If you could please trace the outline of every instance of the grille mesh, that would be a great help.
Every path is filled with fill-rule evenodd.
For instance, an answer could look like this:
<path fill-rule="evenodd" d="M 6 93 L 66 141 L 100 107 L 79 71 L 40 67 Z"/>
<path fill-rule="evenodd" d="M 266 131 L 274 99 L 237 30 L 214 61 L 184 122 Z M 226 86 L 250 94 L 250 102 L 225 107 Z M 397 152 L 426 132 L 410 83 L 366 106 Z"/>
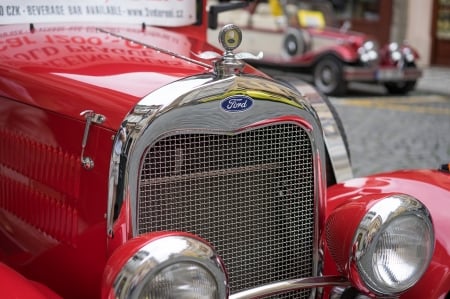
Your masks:
<path fill-rule="evenodd" d="M 224 261 L 229 274 L 231 294 L 263 284 L 288 279 L 311 276 L 313 269 L 312 261 L 314 230 L 314 181 L 312 148 L 308 135 L 301 127 L 293 124 L 277 124 L 234 135 L 222 135 L 206 133 L 181 133 L 163 138 L 146 151 L 140 174 L 138 209 L 138 234 L 154 231 L 173 230 L 190 232 L 201 236 L 213 244 Z M 311 290 L 281 295 L 275 298 L 308 298 Z"/>

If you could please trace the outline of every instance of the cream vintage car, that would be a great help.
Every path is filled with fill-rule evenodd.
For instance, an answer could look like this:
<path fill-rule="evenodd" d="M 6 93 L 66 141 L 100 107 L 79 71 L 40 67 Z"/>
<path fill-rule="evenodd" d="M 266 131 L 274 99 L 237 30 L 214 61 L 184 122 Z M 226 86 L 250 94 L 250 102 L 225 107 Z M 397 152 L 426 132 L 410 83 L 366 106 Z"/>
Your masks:
<path fill-rule="evenodd" d="M 220 14 L 218 24 L 221 25 L 231 23 L 239 25 L 245 37 L 240 50 L 252 53 L 263 53 L 262 59 L 247 61 L 253 65 L 262 67 L 268 72 L 280 70 L 297 73 L 313 83 L 319 91 L 331 95 L 342 95 L 346 93 L 349 82 L 362 82 L 383 85 L 389 93 L 396 94 L 408 93 L 414 89 L 418 79 L 422 76 L 422 71 L 416 66 L 419 56 L 417 52 L 412 46 L 406 44 L 390 43 L 382 46 L 372 37 L 359 32 L 351 31 L 347 22 L 342 26 L 338 26 L 328 2 L 307 0 L 300 1 L 294 0 L 281 1 L 277 0 L 254 0 L 246 7 Z M 210 30 L 210 41 L 217 44 L 217 38 L 213 37 L 216 31 Z"/>

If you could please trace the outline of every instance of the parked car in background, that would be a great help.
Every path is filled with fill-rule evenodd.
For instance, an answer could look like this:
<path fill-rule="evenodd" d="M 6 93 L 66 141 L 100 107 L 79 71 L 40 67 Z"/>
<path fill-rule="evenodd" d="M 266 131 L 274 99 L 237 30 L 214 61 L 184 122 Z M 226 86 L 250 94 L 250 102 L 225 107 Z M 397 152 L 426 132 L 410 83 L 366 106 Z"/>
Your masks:
<path fill-rule="evenodd" d="M 417 67 L 418 53 L 411 45 L 393 42 L 382 46 L 372 37 L 362 33 L 351 31 L 349 22 L 339 27 L 333 13 L 330 2 L 305 0 L 301 1 L 293 0 L 282 1 L 274 0 L 255 0 L 246 8 L 227 12 L 220 15 L 219 24 L 233 23 L 238 25 L 242 28 L 245 38 L 241 47 L 243 51 L 254 52 L 263 51 L 263 59 L 248 61 L 253 65 L 273 68 L 298 73 L 308 77 L 321 92 L 331 95 L 342 95 L 346 93 L 349 82 L 364 82 L 384 85 L 389 93 L 396 94 L 404 94 L 414 89 L 417 81 L 422 75 L 421 70 Z M 210 39 L 215 43 L 214 32 Z"/>
<path fill-rule="evenodd" d="M 206 2 L 194 0 L 140 1 L 98 0 L 80 1 L 75 4 L 48 1 L 13 4 L 1 0 L 0 53 L 0 286 L 2 298 L 109 298 L 334 298 L 448 298 L 450 288 L 449 169 L 399 171 L 353 179 L 343 130 L 329 101 L 311 85 L 292 77 L 273 78 L 245 63 L 238 48 L 243 38 L 239 26 L 227 25 L 219 32 L 220 50 L 207 42 L 207 20 L 212 25 L 218 12 L 231 7 L 227 4 L 212 6 L 207 14 Z"/>

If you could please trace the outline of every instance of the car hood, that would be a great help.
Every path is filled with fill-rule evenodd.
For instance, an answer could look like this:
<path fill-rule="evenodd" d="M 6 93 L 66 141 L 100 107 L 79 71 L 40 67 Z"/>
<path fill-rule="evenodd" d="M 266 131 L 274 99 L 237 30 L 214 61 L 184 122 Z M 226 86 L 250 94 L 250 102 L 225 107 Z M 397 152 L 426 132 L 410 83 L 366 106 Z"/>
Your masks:
<path fill-rule="evenodd" d="M 35 28 L 25 25 L 0 26 L 0 95 L 54 112 L 81 119 L 80 112 L 87 110 L 93 110 L 106 116 L 107 120 L 103 125 L 112 129 L 117 129 L 125 116 L 139 100 L 149 93 L 162 86 L 181 78 L 211 71 L 211 62 L 200 59 L 198 55 L 205 51 L 217 51 L 201 39 L 191 36 L 181 29 L 167 29 L 152 27 L 147 28 L 124 26 L 106 27 L 90 25 L 40 25 Z"/>

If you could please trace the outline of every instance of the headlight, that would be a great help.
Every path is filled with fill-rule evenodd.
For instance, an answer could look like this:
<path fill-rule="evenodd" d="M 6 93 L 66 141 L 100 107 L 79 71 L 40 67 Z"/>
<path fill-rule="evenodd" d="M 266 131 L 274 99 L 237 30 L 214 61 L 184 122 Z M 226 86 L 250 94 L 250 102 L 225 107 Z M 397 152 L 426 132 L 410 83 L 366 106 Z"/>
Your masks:
<path fill-rule="evenodd" d="M 414 62 L 415 58 L 416 58 L 414 53 L 412 49 L 406 45 L 401 47 L 398 43 L 393 42 L 388 45 L 388 47 L 390 58 L 393 62 L 397 63 L 403 60 L 406 60 L 406 62 L 410 63 Z"/>
<path fill-rule="evenodd" d="M 353 246 L 352 259 L 363 281 L 370 290 L 378 294 L 389 295 L 400 293 L 414 285 L 420 278 L 428 266 L 434 250 L 434 234 L 431 219 L 428 211 L 419 201 L 409 195 L 395 195 L 383 199 L 370 208 L 361 221 L 353 240 Z"/>
<path fill-rule="evenodd" d="M 362 46 L 358 49 L 358 53 L 361 61 L 365 63 L 373 62 L 378 60 L 378 44 L 373 41 L 369 40 L 365 42 L 364 42 Z"/>
<path fill-rule="evenodd" d="M 225 270 L 220 260 L 210 246 L 196 238 L 188 236 L 171 235 L 155 239 L 138 249 L 123 265 L 115 276 L 112 285 L 112 298 L 199 298 L 203 299 L 216 298 L 227 298 L 227 283 Z"/>
<path fill-rule="evenodd" d="M 404 47 L 402 50 L 402 52 L 404 56 L 408 63 L 409 62 L 413 62 L 415 60 L 415 56 L 411 48 L 407 47 Z"/>
<path fill-rule="evenodd" d="M 390 43 L 388 47 L 390 52 L 394 52 L 399 50 L 399 46 L 398 43 L 394 42 L 393 42 L 391 43 Z"/>

